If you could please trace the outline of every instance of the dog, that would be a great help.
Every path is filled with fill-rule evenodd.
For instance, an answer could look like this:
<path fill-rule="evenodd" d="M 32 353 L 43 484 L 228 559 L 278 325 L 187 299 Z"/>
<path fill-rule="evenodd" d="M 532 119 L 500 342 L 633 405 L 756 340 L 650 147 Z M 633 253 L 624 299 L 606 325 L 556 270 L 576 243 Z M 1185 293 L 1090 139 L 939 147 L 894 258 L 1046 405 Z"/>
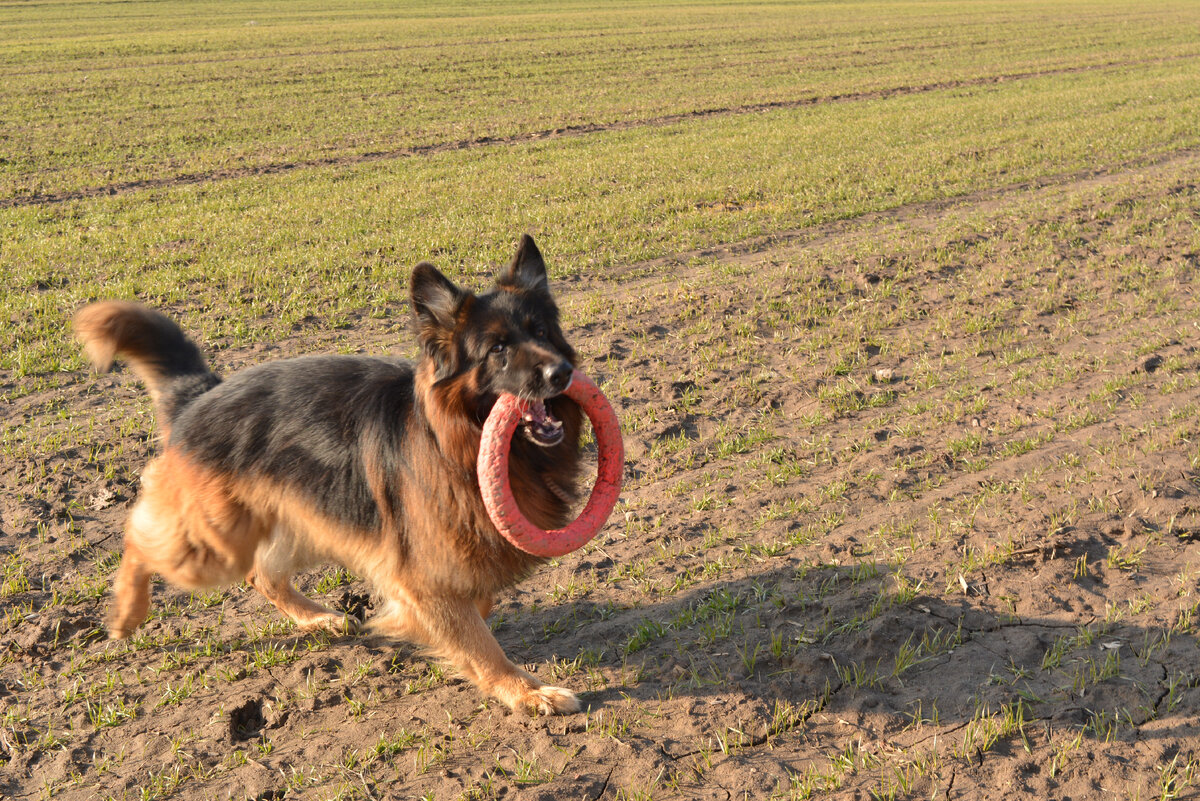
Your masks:
<path fill-rule="evenodd" d="M 93 302 L 75 315 L 75 331 L 93 365 L 103 370 L 122 357 L 149 389 L 164 447 L 143 471 L 141 490 L 127 520 L 122 561 L 115 577 L 108 627 L 112 639 L 126 638 L 146 619 L 152 573 L 188 590 L 228 585 L 244 579 L 302 629 L 340 633 L 365 627 L 359 619 L 331 610 L 298 593 L 291 580 L 297 571 L 324 563 L 337 563 L 368 581 L 381 604 L 364 629 L 419 645 L 512 709 L 541 715 L 577 712 L 581 703 L 569 689 L 545 685 L 506 657 L 485 621 L 497 593 L 529 575 L 543 560 L 514 548 L 497 531 L 483 506 L 476 469 L 482 426 L 499 394 L 509 392 L 532 402 L 509 454 L 512 489 L 525 516 L 542 529 L 560 528 L 570 521 L 580 463 L 581 408 L 565 396 L 577 356 L 564 337 L 542 254 L 527 234 L 489 292 L 478 294 L 458 287 L 427 261 L 413 268 L 410 286 L 414 329 L 422 351 L 417 361 L 357 356 L 308 356 L 259 364 L 223 379 L 208 367 L 198 347 L 167 316 L 139 304 L 116 301 Z"/>

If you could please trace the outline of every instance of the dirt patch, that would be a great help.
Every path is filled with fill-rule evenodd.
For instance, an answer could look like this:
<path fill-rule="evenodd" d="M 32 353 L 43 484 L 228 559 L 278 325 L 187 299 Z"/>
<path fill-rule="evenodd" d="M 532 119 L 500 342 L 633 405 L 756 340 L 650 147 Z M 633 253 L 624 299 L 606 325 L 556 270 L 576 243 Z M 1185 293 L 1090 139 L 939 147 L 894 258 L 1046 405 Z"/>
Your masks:
<path fill-rule="evenodd" d="M 127 376 L 60 376 L 61 384 L 8 402 L 0 525 L 4 617 L 0 624 L 0 790 L 5 797 L 464 798 L 804 797 L 837 791 L 860 797 L 974 797 L 987 788 L 1033 797 L 1088 797 L 1104 791 L 1157 797 L 1192 785 L 1200 741 L 1196 579 L 1200 574 L 1200 371 L 1195 158 L 1181 158 L 1129 174 L 966 201 L 910 219 L 872 219 L 809 237 L 732 249 L 685 269 L 643 265 L 620 281 L 576 281 L 559 292 L 586 370 L 603 382 L 625 425 L 629 484 L 612 519 L 595 543 L 554 563 L 502 600 L 490 620 L 505 651 L 543 677 L 581 692 L 587 712 L 548 720 L 512 715 L 403 643 L 297 635 L 250 589 L 187 595 L 157 584 L 152 617 L 129 643 L 106 643 L 100 623 L 122 523 L 153 440 L 147 402 Z M 371 612 L 360 583 L 338 570 L 306 575 L 302 589 L 336 606 Z M 397 321 L 364 319 L 356 334 L 364 349 L 389 348 Z M 316 350 L 334 341 L 315 326 L 270 350 L 269 357 Z M 262 352 L 223 350 L 217 361 L 227 371 L 264 358 Z"/>

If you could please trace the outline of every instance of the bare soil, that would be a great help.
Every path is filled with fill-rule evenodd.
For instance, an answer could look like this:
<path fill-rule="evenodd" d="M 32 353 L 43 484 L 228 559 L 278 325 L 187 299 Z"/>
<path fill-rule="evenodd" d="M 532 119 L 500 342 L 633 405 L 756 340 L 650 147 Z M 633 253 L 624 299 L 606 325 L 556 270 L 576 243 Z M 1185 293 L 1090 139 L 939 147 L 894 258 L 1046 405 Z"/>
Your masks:
<path fill-rule="evenodd" d="M 148 404 L 129 375 L 64 374 L 35 392 L 2 375 L 8 448 L 1 467 L 0 796 L 11 798 L 633 798 L 974 797 L 997 790 L 1019 797 L 1088 798 L 1111 792 L 1145 798 L 1192 794 L 1200 745 L 1196 577 L 1200 574 L 1198 225 L 1200 158 L 1183 152 L 1158 164 L 908 210 L 561 284 L 558 290 L 584 368 L 604 384 L 626 428 L 627 486 L 616 513 L 593 544 L 550 565 L 503 599 L 491 621 L 505 652 L 543 677 L 581 692 L 587 712 L 549 720 L 512 714 L 402 643 L 298 634 L 249 588 L 193 596 L 157 584 L 151 621 L 128 643 L 107 643 L 102 628 L 106 590 L 140 466 L 155 447 Z M 404 309 L 335 333 L 315 322 L 290 340 L 237 351 L 209 342 L 221 371 L 296 353 L 338 349 L 385 353 L 408 341 Z M 303 589 L 343 608 L 371 611 L 362 584 L 329 571 L 304 577 Z"/>

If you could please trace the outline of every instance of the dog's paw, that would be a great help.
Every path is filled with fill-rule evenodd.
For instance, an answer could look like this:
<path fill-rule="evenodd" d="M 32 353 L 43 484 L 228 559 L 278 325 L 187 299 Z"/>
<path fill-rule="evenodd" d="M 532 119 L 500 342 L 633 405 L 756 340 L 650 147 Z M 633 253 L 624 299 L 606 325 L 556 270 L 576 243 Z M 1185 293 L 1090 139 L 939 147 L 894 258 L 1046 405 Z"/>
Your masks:
<path fill-rule="evenodd" d="M 107 627 L 107 633 L 109 641 L 117 641 L 126 639 L 132 634 L 133 628 L 131 627 L 128 628 L 115 625 L 110 623 Z"/>
<path fill-rule="evenodd" d="M 323 631 L 335 636 L 353 635 L 359 633 L 363 627 L 362 621 L 354 615 L 330 613 L 316 616 L 311 619 L 300 624 L 299 628 L 304 631 Z"/>
<path fill-rule="evenodd" d="M 109 641 L 116 641 L 128 639 L 140 625 L 143 620 L 135 619 L 123 618 L 115 614 L 108 617 L 105 621 L 105 627 Z"/>
<path fill-rule="evenodd" d="M 579 712 L 582 707 L 580 702 L 576 695 L 565 688 L 544 685 L 530 690 L 522 697 L 518 701 L 514 708 L 520 709 L 532 715 L 545 715 L 568 714 Z"/>

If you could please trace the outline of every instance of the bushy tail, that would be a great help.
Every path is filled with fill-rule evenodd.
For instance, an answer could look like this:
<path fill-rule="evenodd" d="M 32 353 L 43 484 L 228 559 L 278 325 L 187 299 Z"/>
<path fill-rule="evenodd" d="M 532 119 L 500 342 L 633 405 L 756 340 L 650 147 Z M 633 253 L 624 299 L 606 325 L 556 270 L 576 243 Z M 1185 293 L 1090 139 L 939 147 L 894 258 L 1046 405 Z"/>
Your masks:
<path fill-rule="evenodd" d="M 117 301 L 103 301 L 86 306 L 74 316 L 75 333 L 91 362 L 100 370 L 108 370 L 117 356 L 125 359 L 147 386 L 156 409 L 160 425 L 166 434 L 177 415 L 187 404 L 219 383 L 221 379 L 210 370 L 198 348 L 174 322 L 161 313 L 136 303 Z"/>

